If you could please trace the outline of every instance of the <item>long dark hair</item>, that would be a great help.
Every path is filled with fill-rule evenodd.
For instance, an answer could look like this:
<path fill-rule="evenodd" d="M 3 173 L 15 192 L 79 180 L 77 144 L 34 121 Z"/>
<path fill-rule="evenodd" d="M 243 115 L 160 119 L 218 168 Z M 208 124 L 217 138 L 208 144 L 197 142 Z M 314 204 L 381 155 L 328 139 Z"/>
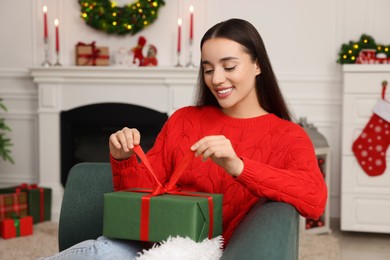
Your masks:
<path fill-rule="evenodd" d="M 213 38 L 225 38 L 236 42 L 243 46 L 245 51 L 249 54 L 253 62 L 258 62 L 261 72 L 256 78 L 256 91 L 259 102 L 266 111 L 284 119 L 291 120 L 291 116 L 279 87 L 270 62 L 262 39 L 259 33 L 251 23 L 241 19 L 230 19 L 215 25 L 208 30 L 203 37 L 200 44 L 200 48 L 202 49 L 204 42 Z M 210 105 L 219 107 L 218 101 L 216 99 L 208 88 L 204 80 L 204 70 L 200 64 L 198 79 L 198 86 L 197 105 L 200 106 Z"/>

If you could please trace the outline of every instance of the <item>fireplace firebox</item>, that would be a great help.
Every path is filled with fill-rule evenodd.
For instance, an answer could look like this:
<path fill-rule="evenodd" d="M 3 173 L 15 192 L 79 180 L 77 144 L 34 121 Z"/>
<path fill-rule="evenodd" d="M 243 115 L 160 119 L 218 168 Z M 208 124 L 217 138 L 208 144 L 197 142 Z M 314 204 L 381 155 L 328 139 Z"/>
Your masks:
<path fill-rule="evenodd" d="M 155 138 L 168 118 L 168 115 L 145 107 L 134 105 L 119 103 L 101 103 L 78 107 L 67 111 L 60 112 L 60 120 L 61 166 L 61 182 L 64 187 L 67 180 L 69 170 L 76 164 L 82 162 L 109 162 L 109 157 L 108 140 L 110 135 L 126 126 L 136 128 L 141 132 L 142 138 L 142 146 L 145 151 L 149 150 L 153 146 Z"/>

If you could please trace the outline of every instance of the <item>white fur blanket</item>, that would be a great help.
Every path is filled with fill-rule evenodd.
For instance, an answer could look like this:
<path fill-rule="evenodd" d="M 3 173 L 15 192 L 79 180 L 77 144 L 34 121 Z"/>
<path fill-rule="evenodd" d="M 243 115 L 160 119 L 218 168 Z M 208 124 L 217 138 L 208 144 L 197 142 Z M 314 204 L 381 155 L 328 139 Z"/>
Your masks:
<path fill-rule="evenodd" d="M 177 237 L 170 237 L 166 240 L 156 244 L 148 250 L 143 250 L 134 260 L 181 260 L 185 259 L 188 260 L 217 260 L 222 257 L 223 239 L 221 235 L 210 240 L 206 239 L 201 242 L 196 242 L 189 238 Z"/>

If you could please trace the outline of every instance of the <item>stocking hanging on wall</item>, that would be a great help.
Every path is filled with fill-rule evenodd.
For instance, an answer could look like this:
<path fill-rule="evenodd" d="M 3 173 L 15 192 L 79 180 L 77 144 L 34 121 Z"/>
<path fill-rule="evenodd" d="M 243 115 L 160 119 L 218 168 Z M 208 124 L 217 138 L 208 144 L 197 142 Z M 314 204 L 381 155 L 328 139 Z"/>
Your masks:
<path fill-rule="evenodd" d="M 382 82 L 382 98 L 378 101 L 374 107 L 372 116 L 360 135 L 353 143 L 352 148 L 354 154 L 359 164 L 366 173 L 371 176 L 377 176 L 383 174 L 386 168 L 386 152 L 390 142 L 390 102 L 385 99 L 385 94 L 387 85 L 387 81 Z"/>

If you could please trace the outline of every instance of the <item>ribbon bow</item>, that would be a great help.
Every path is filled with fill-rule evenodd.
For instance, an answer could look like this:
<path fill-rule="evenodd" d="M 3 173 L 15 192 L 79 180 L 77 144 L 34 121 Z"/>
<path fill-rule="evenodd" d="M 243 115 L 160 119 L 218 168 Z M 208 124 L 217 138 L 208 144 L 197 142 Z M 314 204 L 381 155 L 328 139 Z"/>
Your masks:
<path fill-rule="evenodd" d="M 20 184 L 20 185 L 16 187 L 16 192 L 18 193 L 22 190 L 26 190 L 37 189 L 38 187 L 38 185 L 36 184 L 31 184 L 24 183 Z"/>
<path fill-rule="evenodd" d="M 138 157 L 142 160 L 149 171 L 153 177 L 157 185 L 154 188 L 151 194 L 155 196 L 167 193 L 172 193 L 178 191 L 176 184 L 185 169 L 188 165 L 190 161 L 193 156 L 193 152 L 191 151 L 187 152 L 184 157 L 180 163 L 175 169 L 168 183 L 164 185 L 162 185 L 154 171 L 144 152 L 141 147 L 138 145 L 134 147 L 134 151 Z"/>

